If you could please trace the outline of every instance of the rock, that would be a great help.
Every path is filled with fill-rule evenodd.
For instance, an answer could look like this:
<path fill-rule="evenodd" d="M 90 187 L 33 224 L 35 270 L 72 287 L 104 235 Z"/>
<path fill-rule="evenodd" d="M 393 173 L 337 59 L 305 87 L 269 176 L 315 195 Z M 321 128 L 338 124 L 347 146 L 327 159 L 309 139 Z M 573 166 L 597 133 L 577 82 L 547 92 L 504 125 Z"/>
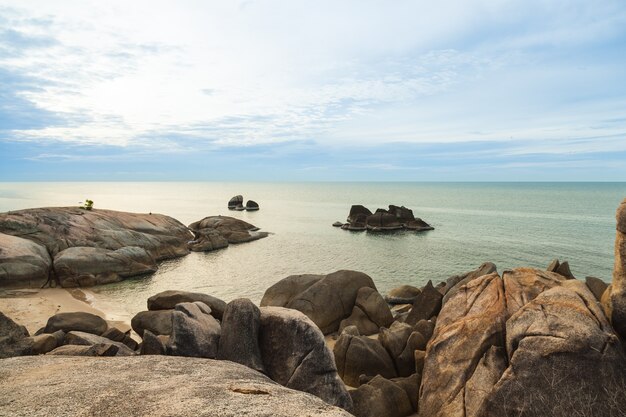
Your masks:
<path fill-rule="evenodd" d="M 54 269 L 57 277 L 62 287 L 90 286 L 120 281 L 128 277 L 153 273 L 157 270 L 156 262 L 143 248 L 129 246 L 114 250 L 92 247 L 72 247 L 59 252 L 54 259 Z"/>
<path fill-rule="evenodd" d="M 493 346 L 484 353 L 470 378 L 466 381 L 464 397 L 465 405 L 465 411 L 467 416 L 477 416 L 485 398 L 489 395 L 505 370 L 507 366 L 507 360 L 505 348 Z"/>
<path fill-rule="evenodd" d="M 29 337 L 29 333 L 25 327 L 15 323 L 12 319 L 0 312 L 0 359 L 16 356 L 20 356 L 33 354 L 33 339 Z"/>
<path fill-rule="evenodd" d="M 617 333 L 624 339 L 626 339 L 626 199 L 624 199 L 620 205 L 616 213 L 616 218 L 617 222 L 616 229 L 615 252 L 613 277 L 611 286 L 610 301 L 611 311 L 610 320 Z"/>
<path fill-rule="evenodd" d="M 244 366 L 227 361 L 161 356 L 141 356 L 121 358 L 77 358 L 44 355 L 32 358 L 15 358 L 4 361 L 0 370 L 0 390 L 2 397 L 0 404 L 0 415 L 15 415 L 17 409 L 22 416 L 34 416 L 41 415 L 75 417 L 82 416 L 136 416 L 141 415 L 158 417 L 173 416 L 183 417 L 210 416 L 230 417 L 241 416 L 259 417 L 264 416 L 289 417 L 293 416 L 350 417 L 348 412 L 326 404 L 321 400 L 305 393 L 283 388 L 263 375 Z"/>
<path fill-rule="evenodd" d="M 338 332 L 342 333 L 344 328 L 349 327 L 354 327 L 358 329 L 359 334 L 366 335 L 370 335 L 378 333 L 379 329 L 379 326 L 370 320 L 366 313 L 364 313 L 362 309 L 357 306 L 353 308 L 352 314 L 347 318 L 341 321 L 339 327 Z"/>
<path fill-rule="evenodd" d="M 107 322 L 102 318 L 93 314 L 85 312 L 68 312 L 66 313 L 58 313 L 48 319 L 47 323 L 44 329 L 45 333 L 53 333 L 59 330 L 62 330 L 66 333 L 72 331 L 77 331 L 100 335 L 106 331 L 108 327 Z"/>
<path fill-rule="evenodd" d="M 286 387 L 312 394 L 331 404 L 348 410 L 352 410 L 352 402 L 344 384 L 339 377 L 333 356 L 326 344 L 323 335 L 310 319 L 298 311 L 275 307 L 262 307 L 259 336 L 259 343 L 266 373 L 273 380 Z"/>
<path fill-rule="evenodd" d="M 626 397 L 615 394 L 623 392 L 626 382 L 626 374 L 623 347 L 585 283 L 570 279 L 561 285 L 546 290 L 516 312 L 506 323 L 506 350 L 508 355 L 509 365 L 484 401 L 477 416 L 490 417 L 519 414 L 522 409 L 525 416 L 563 416 L 584 415 L 605 416 L 618 415 L 626 409 Z"/>
<path fill-rule="evenodd" d="M 365 336 L 354 336 L 346 334 L 342 334 L 338 339 L 334 347 L 333 351 L 339 374 L 343 381 L 347 384 L 353 386 L 358 386 L 359 376 L 363 374 L 371 376 L 380 375 L 386 378 L 392 378 L 397 377 L 397 373 L 391 357 L 379 341 Z"/>
<path fill-rule="evenodd" d="M 111 327 L 101 334 L 101 336 L 110 340 L 123 343 L 127 335 L 127 334 L 115 327 Z"/>
<path fill-rule="evenodd" d="M 408 313 L 411 309 L 412 307 L 412 303 L 410 304 L 397 304 L 392 306 L 391 308 L 391 312 L 393 316 L 397 319 L 398 316 L 404 313 Z"/>
<path fill-rule="evenodd" d="M 599 301 L 601 301 L 602 297 L 608 286 L 609 285 L 600 279 L 595 277 L 587 276 L 585 280 L 586 285 L 596 298 Z"/>
<path fill-rule="evenodd" d="M 479 277 L 493 273 L 497 271 L 496 265 L 490 262 L 485 262 L 479 266 L 476 270 L 470 271 L 462 274 L 449 277 L 446 281 L 443 291 L 444 297 L 442 301 L 443 304 L 462 286 L 466 284 L 470 281 Z"/>
<path fill-rule="evenodd" d="M 337 221 L 333 223 L 332 226 L 335 227 L 341 227 L 345 224 L 344 223 Z"/>
<path fill-rule="evenodd" d="M 232 210 L 238 207 L 243 206 L 243 202 L 244 200 L 242 195 L 236 195 L 229 200 L 228 205 L 228 209 Z"/>
<path fill-rule="evenodd" d="M 179 303 L 200 301 L 210 307 L 212 315 L 219 320 L 221 320 L 227 305 L 224 301 L 220 299 L 207 294 L 190 292 L 175 290 L 167 290 L 150 297 L 147 302 L 148 310 L 165 310 L 172 309 Z"/>
<path fill-rule="evenodd" d="M 189 243 L 189 250 L 196 252 L 202 252 L 211 251 L 227 247 L 230 242 L 214 229 L 207 228 L 194 231 L 194 240 Z"/>
<path fill-rule="evenodd" d="M 406 377 L 394 378 L 391 381 L 403 389 L 406 393 L 410 401 L 413 411 L 417 411 L 418 407 L 419 387 L 420 389 L 421 375 L 414 373 L 411 375 Z"/>
<path fill-rule="evenodd" d="M 393 321 L 393 317 L 387 304 L 382 297 L 376 290 L 369 287 L 362 287 L 357 291 L 357 295 L 352 313 L 349 317 L 341 322 L 339 328 L 340 333 L 345 326 L 352 325 L 356 325 L 360 333 L 364 335 L 369 335 L 378 333 L 379 328 L 389 326 Z"/>
<path fill-rule="evenodd" d="M 395 322 L 389 329 L 383 328 L 378 335 L 378 339 L 381 344 L 387 351 L 392 358 L 397 358 L 403 351 L 407 343 L 409 337 L 413 331 L 413 327 L 405 323 Z"/>
<path fill-rule="evenodd" d="M 201 241 L 201 237 L 216 231 L 221 236 L 230 244 L 234 244 L 248 242 L 260 239 L 268 236 L 268 232 L 259 232 L 257 227 L 242 220 L 226 216 L 210 216 L 189 225 L 189 229 L 194 232 L 195 238 Z M 191 246 L 195 245 L 195 240 L 190 243 Z"/>
<path fill-rule="evenodd" d="M 415 369 L 416 373 L 422 375 L 425 359 L 426 352 L 423 350 L 415 350 L 414 353 Z"/>
<path fill-rule="evenodd" d="M 239 363 L 261 372 L 265 372 L 258 341 L 260 324 L 260 311 L 258 307 L 248 299 L 242 299 L 232 300 L 227 306 L 221 324 L 221 334 L 217 359 L 224 360 L 228 360 Z"/>
<path fill-rule="evenodd" d="M 364 226 L 365 219 L 369 216 L 373 214 L 371 211 L 362 205 L 352 205 L 347 220 L 348 223 L 362 222 Z"/>
<path fill-rule="evenodd" d="M 340 334 L 345 334 L 349 335 L 358 336 L 360 335 L 360 333 L 357 327 L 353 325 L 349 325 L 349 326 L 344 327 Z"/>
<path fill-rule="evenodd" d="M 559 268 L 560 264 L 559 260 L 557 259 L 553 259 L 546 269 L 549 272 L 554 272 L 556 273 Z"/>
<path fill-rule="evenodd" d="M 58 331 L 52 333 L 52 336 L 54 336 L 57 342 L 57 346 L 60 346 L 64 344 L 65 337 L 66 333 L 62 330 L 58 330 Z"/>
<path fill-rule="evenodd" d="M 563 276 L 568 279 L 575 279 L 569 267 L 569 263 L 567 261 L 563 261 L 559 266 L 555 272 Z"/>
<path fill-rule="evenodd" d="M 427 342 L 431 338 L 434 332 L 435 324 L 433 321 L 429 320 L 421 320 L 414 326 L 414 330 L 419 332 L 423 335 Z"/>
<path fill-rule="evenodd" d="M 415 325 L 419 321 L 423 319 L 427 320 L 438 314 L 441 308 L 443 296 L 432 285 L 432 281 L 429 281 L 415 301 L 411 310 L 406 318 L 405 322 L 411 325 Z"/>
<path fill-rule="evenodd" d="M 158 214 L 144 214 L 95 209 L 88 211 L 73 207 L 57 207 L 53 208 L 39 208 L 14 211 L 0 214 L 0 232 L 25 238 L 46 247 L 49 254 L 54 258 L 59 252 L 72 247 L 95 247 L 114 251 L 127 246 L 143 248 L 155 261 L 182 256 L 188 254 L 187 243 L 191 237 L 189 230 L 182 224 L 173 218 Z"/>
<path fill-rule="evenodd" d="M 472 280 L 460 287 L 444 305 L 437 319 L 434 335 L 428 345 L 424 364 L 419 402 L 419 415 L 423 417 L 445 417 L 466 416 L 465 387 L 468 380 L 474 372 L 479 361 L 492 346 L 504 347 L 506 310 L 503 281 L 496 272 Z M 482 402 L 482 398 L 475 398 L 474 401 Z"/>
<path fill-rule="evenodd" d="M 48 280 L 52 264 L 51 259 L 45 247 L 39 244 L 21 237 L 0 233 L 0 287 L 42 287 Z"/>
<path fill-rule="evenodd" d="M 397 373 L 399 377 L 407 377 L 415 373 L 416 368 L 414 351 L 418 350 L 422 350 L 426 349 L 427 340 L 420 332 L 412 332 L 408 339 L 405 347 L 401 354 L 396 357 L 394 362 L 395 362 Z"/>
<path fill-rule="evenodd" d="M 403 285 L 390 290 L 384 297 L 386 302 L 390 304 L 412 304 L 421 292 L 419 288 L 413 286 L 407 285 Z"/>
<path fill-rule="evenodd" d="M 172 322 L 173 310 L 157 310 L 153 311 L 143 311 L 136 314 L 131 320 L 131 328 L 141 337 L 143 337 L 144 330 L 148 330 L 157 335 L 170 335 L 172 332 Z"/>
<path fill-rule="evenodd" d="M 177 356 L 215 358 L 217 354 L 221 332 L 220 326 L 216 319 L 209 314 L 204 313 L 196 303 L 181 303 L 176 305 L 175 310 L 172 314 L 172 330 L 170 338 L 171 343 L 168 349 L 168 353 Z"/>
<path fill-rule="evenodd" d="M 294 309 L 302 312 L 306 315 L 326 334 L 334 332 L 339 329 L 340 322 L 351 314 L 356 301 L 357 293 L 362 287 L 369 287 L 376 290 L 374 283 L 368 275 L 355 271 L 341 270 L 322 277 L 313 275 L 293 276 L 288 277 L 275 284 L 266 291 L 261 302 L 261 306 L 276 306 Z"/>
<path fill-rule="evenodd" d="M 403 229 L 402 225 L 394 215 L 389 213 L 385 211 L 381 211 L 377 210 L 377 212 L 367 217 L 366 222 L 367 229 L 370 231 L 383 231 Z"/>
<path fill-rule="evenodd" d="M 157 336 L 148 330 L 145 330 L 143 334 L 143 338 L 140 349 L 140 355 L 165 355 L 167 352 L 166 344 Z"/>
<path fill-rule="evenodd" d="M 351 392 L 352 397 L 354 404 L 354 415 L 357 417 L 400 417 L 407 416 L 413 413 L 413 409 L 412 404 L 405 390 L 397 384 L 379 375 L 368 383 Z"/>
<path fill-rule="evenodd" d="M 510 271 L 504 271 L 502 278 L 504 283 L 507 308 L 508 313 L 507 316 L 510 317 L 522 307 L 535 298 L 544 291 L 553 287 L 562 285 L 565 279 L 562 275 L 556 273 L 530 268 L 518 268 Z"/>
<path fill-rule="evenodd" d="M 259 210 L 259 207 L 258 203 L 252 200 L 248 200 L 245 206 L 246 211 L 255 211 Z"/>
<path fill-rule="evenodd" d="M 32 337 L 33 341 L 32 349 L 32 353 L 36 355 L 43 354 L 47 353 L 55 349 L 58 345 L 57 338 L 52 334 L 43 334 L 36 336 Z"/>
<path fill-rule="evenodd" d="M 68 345 L 60 346 L 46 354 L 48 355 L 57 356 L 76 356 L 109 357 L 116 356 L 119 350 L 119 346 L 107 343 L 103 344 L 87 345 Z M 128 355 L 119 355 L 123 357 Z"/>
<path fill-rule="evenodd" d="M 116 353 L 117 356 L 131 356 L 136 353 L 121 342 L 116 342 L 106 338 L 92 334 L 78 331 L 70 331 L 65 336 L 65 345 L 84 345 L 88 346 L 99 345 L 115 345 L 118 349 Z"/>

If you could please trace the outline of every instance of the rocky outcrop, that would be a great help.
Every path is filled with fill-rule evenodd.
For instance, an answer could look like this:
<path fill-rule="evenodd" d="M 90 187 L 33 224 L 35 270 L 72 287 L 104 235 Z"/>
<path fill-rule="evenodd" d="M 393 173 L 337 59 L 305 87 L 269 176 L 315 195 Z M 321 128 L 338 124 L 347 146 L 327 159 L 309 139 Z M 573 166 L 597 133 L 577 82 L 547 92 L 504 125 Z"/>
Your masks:
<path fill-rule="evenodd" d="M 189 229 L 194 233 L 194 239 L 189 244 L 189 248 L 194 251 L 207 251 L 225 247 L 229 244 L 234 244 L 248 242 L 260 239 L 268 236 L 268 232 L 259 232 L 259 228 L 242 220 L 226 216 L 210 216 L 189 225 Z"/>
<path fill-rule="evenodd" d="M 611 322 L 617 333 L 624 339 L 626 339 L 626 199 L 624 199 L 618 209 L 616 215 L 616 226 L 615 255 L 613 277 L 610 296 L 610 308 L 611 312 L 610 317 Z"/>
<path fill-rule="evenodd" d="M 352 314 L 358 292 L 363 286 L 376 290 L 374 283 L 368 275 L 355 271 L 342 270 L 324 276 L 316 275 L 307 275 L 291 276 L 284 279 L 275 284 L 266 291 L 261 301 L 261 306 L 273 306 L 284 307 L 300 311 L 310 318 L 325 334 L 331 333 L 339 330 L 340 322 Z"/>
<path fill-rule="evenodd" d="M 507 317 L 511 317 L 515 313 L 522 307 L 535 298 L 544 291 L 553 287 L 562 285 L 566 278 L 559 274 L 531 268 L 517 268 L 503 273 L 503 279 L 506 295 Z"/>
<path fill-rule="evenodd" d="M 33 241 L 16 236 L 0 233 L 0 286 L 5 287 L 42 287 L 48 280 L 52 265 L 52 261 L 45 247 Z"/>
<path fill-rule="evenodd" d="M 452 276 L 447 279 L 444 286 L 441 288 L 440 292 L 444 295 L 442 303 L 445 303 L 457 290 L 470 281 L 479 277 L 493 273 L 497 271 L 496 265 L 490 262 L 485 262 L 476 269 L 465 273 Z"/>
<path fill-rule="evenodd" d="M 339 377 L 332 353 L 326 345 L 323 335 L 310 319 L 298 311 L 276 307 L 261 307 L 261 315 L 259 337 L 259 343 L 264 366 L 267 374 L 271 379 L 286 387 L 310 393 L 322 399 L 328 403 L 348 410 L 352 410 L 352 402 L 343 382 Z"/>
<path fill-rule="evenodd" d="M 0 390 L 2 397 L 0 404 L 0 415 L 15 415 L 16 411 L 25 416 L 148 415 L 157 417 L 174 416 L 186 417 L 207 416 L 272 416 L 285 417 L 297 415 L 313 415 L 323 417 L 351 416 L 347 412 L 327 404 L 320 399 L 308 394 L 284 388 L 263 375 L 247 367 L 227 361 L 161 356 L 147 356 L 102 358 L 51 356 L 46 355 L 37 357 L 4 359 L 0 368 Z"/>
<path fill-rule="evenodd" d="M 390 231 L 403 229 L 417 231 L 433 230 L 434 228 L 421 219 L 414 217 L 412 210 L 402 206 L 390 205 L 388 210 L 378 208 L 375 213 L 361 205 L 352 205 L 346 223 L 340 227 L 345 230 L 360 231 L 366 230 L 371 231 Z"/>
<path fill-rule="evenodd" d="M 152 273 L 157 270 L 156 262 L 143 248 L 130 246 L 114 250 L 91 247 L 72 247 L 59 252 L 54 259 L 54 265 L 56 276 L 62 287 L 84 287 L 120 281 L 127 277 L 135 276 Z"/>

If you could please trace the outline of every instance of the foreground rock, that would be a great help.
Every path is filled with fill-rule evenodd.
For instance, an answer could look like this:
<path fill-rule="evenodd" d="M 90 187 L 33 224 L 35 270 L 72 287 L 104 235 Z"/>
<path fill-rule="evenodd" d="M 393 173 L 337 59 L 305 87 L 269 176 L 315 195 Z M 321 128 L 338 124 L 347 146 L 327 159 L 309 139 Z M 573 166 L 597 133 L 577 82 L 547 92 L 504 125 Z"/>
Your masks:
<path fill-rule="evenodd" d="M 33 345 L 34 343 L 26 328 L 16 323 L 10 318 L 0 312 L 0 359 L 16 356 L 30 355 L 33 351 Z"/>
<path fill-rule="evenodd" d="M 111 272 L 122 278 L 137 273 L 145 273 L 152 268 L 154 261 L 186 255 L 189 251 L 187 243 L 192 237 L 188 229 L 174 218 L 158 214 L 144 214 L 95 209 L 87 210 L 71 207 L 58 207 L 56 208 L 39 208 L 14 211 L 0 214 L 0 233 L 26 239 L 44 247 L 51 258 L 55 258 L 62 252 L 70 248 L 96 248 L 101 250 L 94 259 L 93 264 L 104 262 L 105 264 L 88 266 L 81 261 L 81 253 L 92 249 L 77 250 L 60 259 L 66 260 L 65 264 L 59 265 L 63 271 L 63 281 L 75 286 L 81 276 L 86 274 L 95 277 L 84 280 L 87 284 L 97 283 L 99 275 L 105 282 L 113 278 L 104 278 L 104 272 L 115 264 Z M 36 270 L 42 271 L 39 279 L 48 278 L 45 270 L 46 258 L 41 251 L 33 247 L 28 248 L 23 242 L 15 246 L 23 248 L 10 259 L 25 259 L 19 254 L 25 250 L 34 254 L 29 256 Z M 153 261 L 148 262 L 146 257 L 142 254 L 140 264 L 149 263 L 149 268 L 137 268 L 138 255 L 136 249 L 113 253 L 127 247 L 142 248 Z M 17 270 L 22 269 L 21 276 L 26 277 L 33 272 L 21 266 Z M 38 261 L 38 256 L 44 259 Z"/>
<path fill-rule="evenodd" d="M 189 229 L 194 233 L 194 239 L 188 244 L 191 251 L 209 251 L 225 247 L 230 244 L 234 244 L 248 242 L 260 239 L 268 236 L 268 232 L 259 232 L 259 228 L 242 220 L 226 216 L 210 216 L 189 225 Z"/>
<path fill-rule="evenodd" d="M 280 281 L 267 289 L 261 301 L 261 306 L 273 306 L 284 307 L 300 311 L 310 318 L 325 334 L 331 333 L 338 330 L 341 322 L 352 314 L 358 292 L 361 288 L 366 287 L 376 290 L 374 283 L 368 275 L 355 271 L 343 270 L 326 275 L 300 275 L 290 276 Z"/>
<path fill-rule="evenodd" d="M 244 366 L 227 361 L 161 356 L 99 358 L 54 356 L 46 356 L 3 359 L 0 368 L 0 390 L 2 397 L 0 404 L 0 415 L 25 416 L 148 415 L 157 417 L 176 416 L 295 416 L 351 416 L 348 412 L 329 405 L 314 396 L 282 387 L 263 375 Z"/>
<path fill-rule="evenodd" d="M 0 233 L 0 286 L 5 287 L 21 287 L 25 286 L 34 287 L 41 287 L 47 282 L 51 271 L 52 261 L 45 247 L 35 242 L 19 237 Z"/>

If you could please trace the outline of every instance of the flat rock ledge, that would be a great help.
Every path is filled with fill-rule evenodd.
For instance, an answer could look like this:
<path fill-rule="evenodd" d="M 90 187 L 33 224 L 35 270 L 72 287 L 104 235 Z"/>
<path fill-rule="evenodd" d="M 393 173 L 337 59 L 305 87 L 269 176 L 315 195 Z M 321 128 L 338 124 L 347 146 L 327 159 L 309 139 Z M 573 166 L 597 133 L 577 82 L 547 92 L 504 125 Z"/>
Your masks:
<path fill-rule="evenodd" d="M 150 356 L 115 358 L 38 356 L 34 357 L 19 357 L 0 360 L 0 390 L 2 397 L 0 404 L 0 415 L 10 415 L 15 417 L 112 415 L 164 417 L 169 416 L 191 417 L 202 416 L 309 416 L 348 417 L 352 414 L 327 404 L 315 396 L 283 387 L 261 374 L 247 367 L 228 361 L 180 357 Z"/>

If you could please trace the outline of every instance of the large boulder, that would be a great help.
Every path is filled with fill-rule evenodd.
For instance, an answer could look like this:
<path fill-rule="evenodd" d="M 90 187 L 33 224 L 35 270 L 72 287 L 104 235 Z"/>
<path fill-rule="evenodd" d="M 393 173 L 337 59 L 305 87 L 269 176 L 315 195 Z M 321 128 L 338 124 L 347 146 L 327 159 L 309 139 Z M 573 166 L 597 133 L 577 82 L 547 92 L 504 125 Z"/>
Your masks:
<path fill-rule="evenodd" d="M 364 222 L 364 220 L 369 216 L 373 213 L 367 208 L 362 205 L 352 205 L 347 219 L 348 223 Z"/>
<path fill-rule="evenodd" d="M 393 378 L 398 376 L 392 359 L 387 351 L 378 340 L 369 338 L 365 336 L 355 336 L 344 332 L 337 340 L 333 350 L 335 360 L 339 374 L 345 383 L 354 387 L 359 387 L 359 375 L 373 376 L 380 375 L 386 378 Z"/>
<path fill-rule="evenodd" d="M 23 237 L 46 247 L 49 254 L 54 257 L 60 252 L 71 247 L 93 247 L 111 250 L 116 250 L 127 246 L 140 247 L 146 250 L 154 260 L 160 260 L 189 254 L 187 243 L 192 236 L 187 228 L 175 219 L 164 215 L 131 213 L 97 209 L 83 210 L 76 207 L 56 207 L 54 208 L 39 208 L 14 211 L 0 214 L 0 232 L 11 235 Z"/>
<path fill-rule="evenodd" d="M 441 291 L 444 295 L 442 302 L 444 304 L 458 289 L 472 280 L 482 276 L 497 272 L 497 268 L 495 264 L 491 262 L 485 262 L 476 269 L 462 274 L 452 276 L 447 279 L 444 286 Z"/>
<path fill-rule="evenodd" d="M 173 310 L 157 310 L 153 311 L 143 311 L 136 314 L 131 320 L 131 327 L 139 336 L 143 337 L 144 331 L 147 330 L 156 335 L 170 335 L 172 332 L 172 322 Z"/>
<path fill-rule="evenodd" d="M 47 323 L 44 329 L 44 333 L 53 333 L 59 330 L 66 332 L 77 331 L 100 335 L 106 331 L 108 327 L 107 322 L 102 318 L 94 314 L 83 312 L 65 312 L 63 313 L 58 313 L 48 319 Z"/>
<path fill-rule="evenodd" d="M 194 233 L 194 240 L 189 243 L 189 250 L 196 252 L 205 252 L 220 249 L 227 247 L 229 243 L 227 239 L 214 229 L 208 228 L 196 230 Z"/>
<path fill-rule="evenodd" d="M 50 257 L 45 247 L 30 240 L 21 237 L 0 233 L 0 286 L 5 287 L 42 287 L 48 280 L 52 262 Z"/>
<path fill-rule="evenodd" d="M 363 287 L 358 290 L 352 313 L 349 317 L 341 322 L 339 328 L 339 333 L 345 327 L 354 324 L 362 335 L 370 335 L 378 333 L 380 327 L 389 327 L 394 320 L 388 305 L 379 293 L 374 289 L 370 287 Z"/>
<path fill-rule="evenodd" d="M 587 286 L 594 295 L 598 301 L 601 301 L 603 295 L 607 289 L 609 284 L 598 278 L 590 276 L 586 276 L 585 282 Z"/>
<path fill-rule="evenodd" d="M 428 320 L 439 313 L 442 305 L 442 294 L 434 288 L 431 281 L 429 281 L 416 298 L 410 311 L 405 320 L 409 325 L 414 325 L 421 320 Z"/>
<path fill-rule="evenodd" d="M 438 317 L 433 337 L 428 345 L 424 364 L 419 402 L 419 412 L 421 417 L 466 417 L 466 383 L 475 371 L 480 359 L 494 346 L 504 347 L 506 311 L 503 282 L 497 272 L 474 279 L 460 287 L 444 305 Z M 475 390 L 475 394 L 484 397 L 479 390 Z"/>
<path fill-rule="evenodd" d="M 259 334 L 259 343 L 266 373 L 273 380 L 286 387 L 312 394 L 331 404 L 348 410 L 352 409 L 352 402 L 344 384 L 339 377 L 332 353 L 326 345 L 323 334 L 308 317 L 298 311 L 276 307 L 261 307 L 261 324 Z"/>
<path fill-rule="evenodd" d="M 400 229 L 403 227 L 401 222 L 396 218 L 396 216 L 384 210 L 379 209 L 373 214 L 367 217 L 366 223 L 368 230 L 376 231 L 391 230 L 395 230 Z"/>
<path fill-rule="evenodd" d="M 259 228 L 242 220 L 226 216 L 210 216 L 202 219 L 189 225 L 189 229 L 194 233 L 195 237 L 190 246 L 200 245 L 207 234 L 213 233 L 217 233 L 230 244 L 242 243 L 257 240 L 268 236 L 268 232 L 258 232 Z"/>
<path fill-rule="evenodd" d="M 508 367 L 488 393 L 476 414 L 481 417 L 516 415 L 531 417 L 547 416 L 564 417 L 578 415 L 608 416 L 621 415 L 626 408 L 626 398 L 623 394 L 626 383 L 625 361 L 623 347 L 593 296 L 584 283 L 572 280 L 545 291 L 520 309 L 506 323 L 506 349 L 508 356 Z"/>
<path fill-rule="evenodd" d="M 33 339 L 29 337 L 29 333 L 25 327 L 15 323 L 12 319 L 0 312 L 0 359 L 17 356 L 29 355 L 33 353 Z"/>
<path fill-rule="evenodd" d="M 354 403 L 354 415 L 357 417 L 403 417 L 412 414 L 414 410 L 411 399 L 405 390 L 398 384 L 390 380 L 378 375 L 366 384 L 362 385 L 357 389 L 350 392 Z M 413 381 L 416 385 L 418 381 Z"/>
<path fill-rule="evenodd" d="M 226 307 L 221 324 L 221 334 L 217 359 L 224 360 L 228 360 L 239 363 L 261 372 L 265 372 L 259 346 L 260 312 L 258 307 L 248 299 L 237 299 L 230 302 Z"/>
<path fill-rule="evenodd" d="M 194 302 L 198 301 L 203 303 L 210 307 L 212 315 L 219 320 L 221 320 L 227 305 L 224 301 L 220 299 L 207 294 L 175 290 L 168 290 L 159 293 L 148 298 L 147 303 L 148 310 L 164 310 L 173 309 L 177 304 L 185 302 Z"/>
<path fill-rule="evenodd" d="M 156 263 L 147 251 L 139 247 L 127 246 L 119 249 L 114 250 L 92 247 L 72 247 L 59 252 L 54 259 L 54 269 L 57 277 L 62 287 L 90 286 L 120 281 L 127 277 L 152 273 L 157 270 Z"/>
<path fill-rule="evenodd" d="M 387 293 L 384 298 L 387 303 L 392 304 L 412 304 L 421 292 L 419 288 L 409 285 L 402 285 L 402 286 L 394 288 Z"/>
<path fill-rule="evenodd" d="M 239 207 L 243 207 L 243 203 L 244 199 L 242 195 L 236 195 L 231 198 L 228 203 L 228 209 L 232 209 L 231 210 L 235 209 Z"/>
<path fill-rule="evenodd" d="M 294 415 L 328 417 L 350 417 L 348 412 L 332 406 L 311 395 L 282 387 L 263 375 L 249 368 L 232 362 L 193 358 L 177 358 L 165 356 L 146 356 L 103 358 L 52 356 L 47 355 L 30 358 L 15 358 L 4 360 L 0 369 L 0 390 L 2 397 L 0 404 L 0 415 L 41 416 L 136 416 L 141 415 L 158 417 L 175 416 L 183 417 L 212 416 L 234 417 L 243 416 L 259 417 L 263 416 L 290 417 Z"/>
<path fill-rule="evenodd" d="M 530 268 L 516 268 L 518 269 L 504 271 L 502 279 L 504 283 L 508 318 L 510 317 L 521 308 L 540 294 L 545 291 L 556 286 L 560 286 L 566 281 L 565 277 L 557 273 Z"/>
<path fill-rule="evenodd" d="M 616 229 L 615 252 L 613 278 L 611 286 L 610 299 L 611 322 L 617 333 L 624 339 L 626 339 L 626 199 L 624 199 L 617 210 L 616 217 Z"/>
<path fill-rule="evenodd" d="M 300 311 L 306 315 L 326 334 L 337 331 L 342 320 L 350 316 L 354 307 L 358 291 L 363 287 L 368 287 L 376 290 L 373 280 L 367 275 L 356 271 L 342 270 L 321 277 L 314 275 L 291 276 L 284 279 L 275 284 L 266 291 L 261 301 L 261 306 L 275 306 L 284 307 Z"/>
<path fill-rule="evenodd" d="M 173 355 L 180 356 L 212 358 L 216 358 L 218 349 L 221 332 L 220 324 L 209 314 L 210 310 L 207 306 L 199 302 L 193 303 L 181 303 L 176 306 L 172 314 L 172 330 L 168 352 Z"/>

